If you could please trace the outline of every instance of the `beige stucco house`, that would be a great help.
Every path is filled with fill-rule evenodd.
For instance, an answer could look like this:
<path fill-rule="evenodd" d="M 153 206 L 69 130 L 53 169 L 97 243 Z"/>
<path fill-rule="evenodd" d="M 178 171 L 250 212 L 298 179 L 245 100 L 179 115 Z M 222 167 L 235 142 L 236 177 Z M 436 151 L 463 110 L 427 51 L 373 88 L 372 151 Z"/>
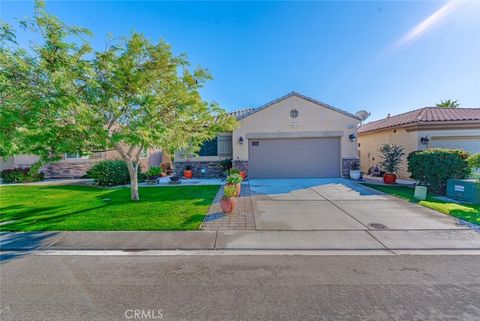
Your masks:
<path fill-rule="evenodd" d="M 370 167 L 381 162 L 378 150 L 381 145 L 387 143 L 393 143 L 403 146 L 407 155 L 411 152 L 431 148 L 443 148 L 460 149 L 475 153 L 480 153 L 480 108 L 449 108 L 427 107 L 389 117 L 362 125 L 358 131 L 361 169 L 365 174 Z M 406 178 L 410 176 L 407 170 L 406 156 L 398 172 L 400 177 Z"/>
<path fill-rule="evenodd" d="M 239 121 L 239 127 L 232 132 L 219 134 L 215 139 L 205 142 L 195 157 L 178 151 L 174 158 L 175 172 L 182 177 L 186 165 L 192 166 L 194 177 L 221 177 L 225 174 L 222 161 L 232 159 L 234 166 L 247 172 L 251 178 L 327 177 L 338 177 L 347 174 L 352 162 L 358 162 L 357 131 L 360 121 L 357 116 L 298 93 L 293 92 L 260 107 L 237 110 L 231 113 Z M 117 152 L 112 150 L 83 156 L 77 153 L 67 154 L 58 162 L 46 165 L 41 169 L 47 178 L 82 177 L 95 161 L 106 159 L 119 159 Z M 1 169 L 30 166 L 37 160 L 36 156 L 20 155 L 1 161 Z M 157 166 L 166 159 L 159 150 L 150 150 L 142 155 L 141 162 L 143 170 L 153 165 Z"/>
<path fill-rule="evenodd" d="M 234 166 L 247 172 L 250 178 L 330 177 L 338 177 L 347 174 L 351 163 L 358 160 L 357 137 L 357 129 L 361 121 L 357 116 L 298 93 L 292 92 L 260 107 L 240 110 L 230 113 L 238 119 L 239 127 L 230 133 L 222 133 L 213 140 L 204 143 L 197 156 L 187 155 L 178 152 L 175 158 L 175 170 L 180 176 L 187 164 L 191 166 L 196 177 L 210 177 L 221 176 L 223 172 L 221 161 L 229 158 L 233 159 Z"/>

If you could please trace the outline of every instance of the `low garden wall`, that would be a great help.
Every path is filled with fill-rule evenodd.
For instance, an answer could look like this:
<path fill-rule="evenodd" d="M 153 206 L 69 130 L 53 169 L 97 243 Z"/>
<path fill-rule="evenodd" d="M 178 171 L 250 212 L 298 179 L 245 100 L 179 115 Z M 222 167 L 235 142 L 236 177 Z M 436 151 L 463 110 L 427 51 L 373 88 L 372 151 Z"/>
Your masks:
<path fill-rule="evenodd" d="M 187 165 L 189 165 L 193 173 L 194 178 L 225 178 L 225 171 L 220 161 L 202 161 L 188 162 L 184 162 L 174 161 L 174 172 L 176 176 L 183 177 L 183 173 Z"/>

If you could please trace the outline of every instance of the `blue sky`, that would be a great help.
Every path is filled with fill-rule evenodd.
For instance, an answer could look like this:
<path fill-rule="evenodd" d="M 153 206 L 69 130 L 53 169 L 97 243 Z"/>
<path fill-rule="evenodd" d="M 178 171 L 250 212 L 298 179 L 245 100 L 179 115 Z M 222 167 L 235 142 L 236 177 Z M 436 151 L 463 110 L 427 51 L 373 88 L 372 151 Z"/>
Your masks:
<path fill-rule="evenodd" d="M 158 1 L 138 2 L 116 1 L 97 2 L 47 1 L 47 8 L 67 23 L 86 27 L 94 32 L 92 42 L 97 49 L 104 48 L 108 33 L 118 36 L 127 35 L 132 31 L 142 32 L 153 41 L 163 38 L 172 45 L 175 53 L 187 53 L 193 66 L 200 65 L 209 69 L 215 78 L 201 91 L 205 99 L 216 101 L 227 110 L 245 107 L 256 107 L 294 90 L 350 112 L 366 109 L 372 113 L 370 120 L 384 118 L 388 112 L 395 114 L 436 103 L 443 99 L 457 99 L 463 107 L 480 107 L 480 1 L 455 3 L 442 1 L 414 2 L 162 2 Z M 0 18 L 14 24 L 14 17 L 31 16 L 33 6 L 31 1 L 0 1 Z"/>

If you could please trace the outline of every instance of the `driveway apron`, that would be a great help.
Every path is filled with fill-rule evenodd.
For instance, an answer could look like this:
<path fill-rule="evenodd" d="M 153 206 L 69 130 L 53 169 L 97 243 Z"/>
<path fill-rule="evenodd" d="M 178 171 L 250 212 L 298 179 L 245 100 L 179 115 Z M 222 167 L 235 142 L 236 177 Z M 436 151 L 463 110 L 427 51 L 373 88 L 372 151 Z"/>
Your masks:
<path fill-rule="evenodd" d="M 444 230 L 469 228 L 461 224 L 459 220 L 413 203 L 401 200 L 395 197 L 387 195 L 346 179 L 336 178 L 326 179 L 254 179 L 250 181 L 256 225 L 256 230 L 367 230 L 386 229 L 390 230 L 431 229 Z"/>

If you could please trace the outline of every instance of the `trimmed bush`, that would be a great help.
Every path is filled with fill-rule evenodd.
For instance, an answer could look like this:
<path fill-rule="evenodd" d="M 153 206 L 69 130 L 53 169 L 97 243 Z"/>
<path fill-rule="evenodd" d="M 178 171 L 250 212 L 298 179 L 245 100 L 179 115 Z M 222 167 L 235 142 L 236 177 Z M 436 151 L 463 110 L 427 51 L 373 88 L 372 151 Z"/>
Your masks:
<path fill-rule="evenodd" d="M 478 154 L 474 154 L 469 157 L 468 157 L 467 161 L 469 165 L 471 172 L 471 177 L 473 178 L 480 179 L 480 153 L 476 153 Z"/>
<path fill-rule="evenodd" d="M 18 168 L 3 170 L 0 174 L 1 179 L 2 177 L 3 183 L 11 183 L 20 183 L 35 182 L 40 181 L 44 179 L 44 173 L 40 172 L 41 163 L 34 163 L 30 169 L 29 167 L 23 168 Z"/>
<path fill-rule="evenodd" d="M 130 183 L 130 179 L 128 169 L 126 163 L 122 160 L 104 160 L 94 164 L 87 172 L 87 177 L 93 178 L 98 185 L 103 186 L 107 186 L 124 185 Z"/>
<path fill-rule="evenodd" d="M 145 174 L 146 178 L 151 179 L 155 179 L 162 175 L 162 168 L 157 166 L 151 166 Z"/>
<path fill-rule="evenodd" d="M 442 149 L 427 149 L 429 150 L 416 151 L 409 154 L 407 158 L 408 162 L 408 170 L 411 174 L 412 178 L 419 181 L 421 185 L 424 185 L 434 193 L 442 195 L 445 194 L 447 179 L 463 179 L 469 176 L 470 170 L 467 160 L 469 153 L 462 150 Z"/>

